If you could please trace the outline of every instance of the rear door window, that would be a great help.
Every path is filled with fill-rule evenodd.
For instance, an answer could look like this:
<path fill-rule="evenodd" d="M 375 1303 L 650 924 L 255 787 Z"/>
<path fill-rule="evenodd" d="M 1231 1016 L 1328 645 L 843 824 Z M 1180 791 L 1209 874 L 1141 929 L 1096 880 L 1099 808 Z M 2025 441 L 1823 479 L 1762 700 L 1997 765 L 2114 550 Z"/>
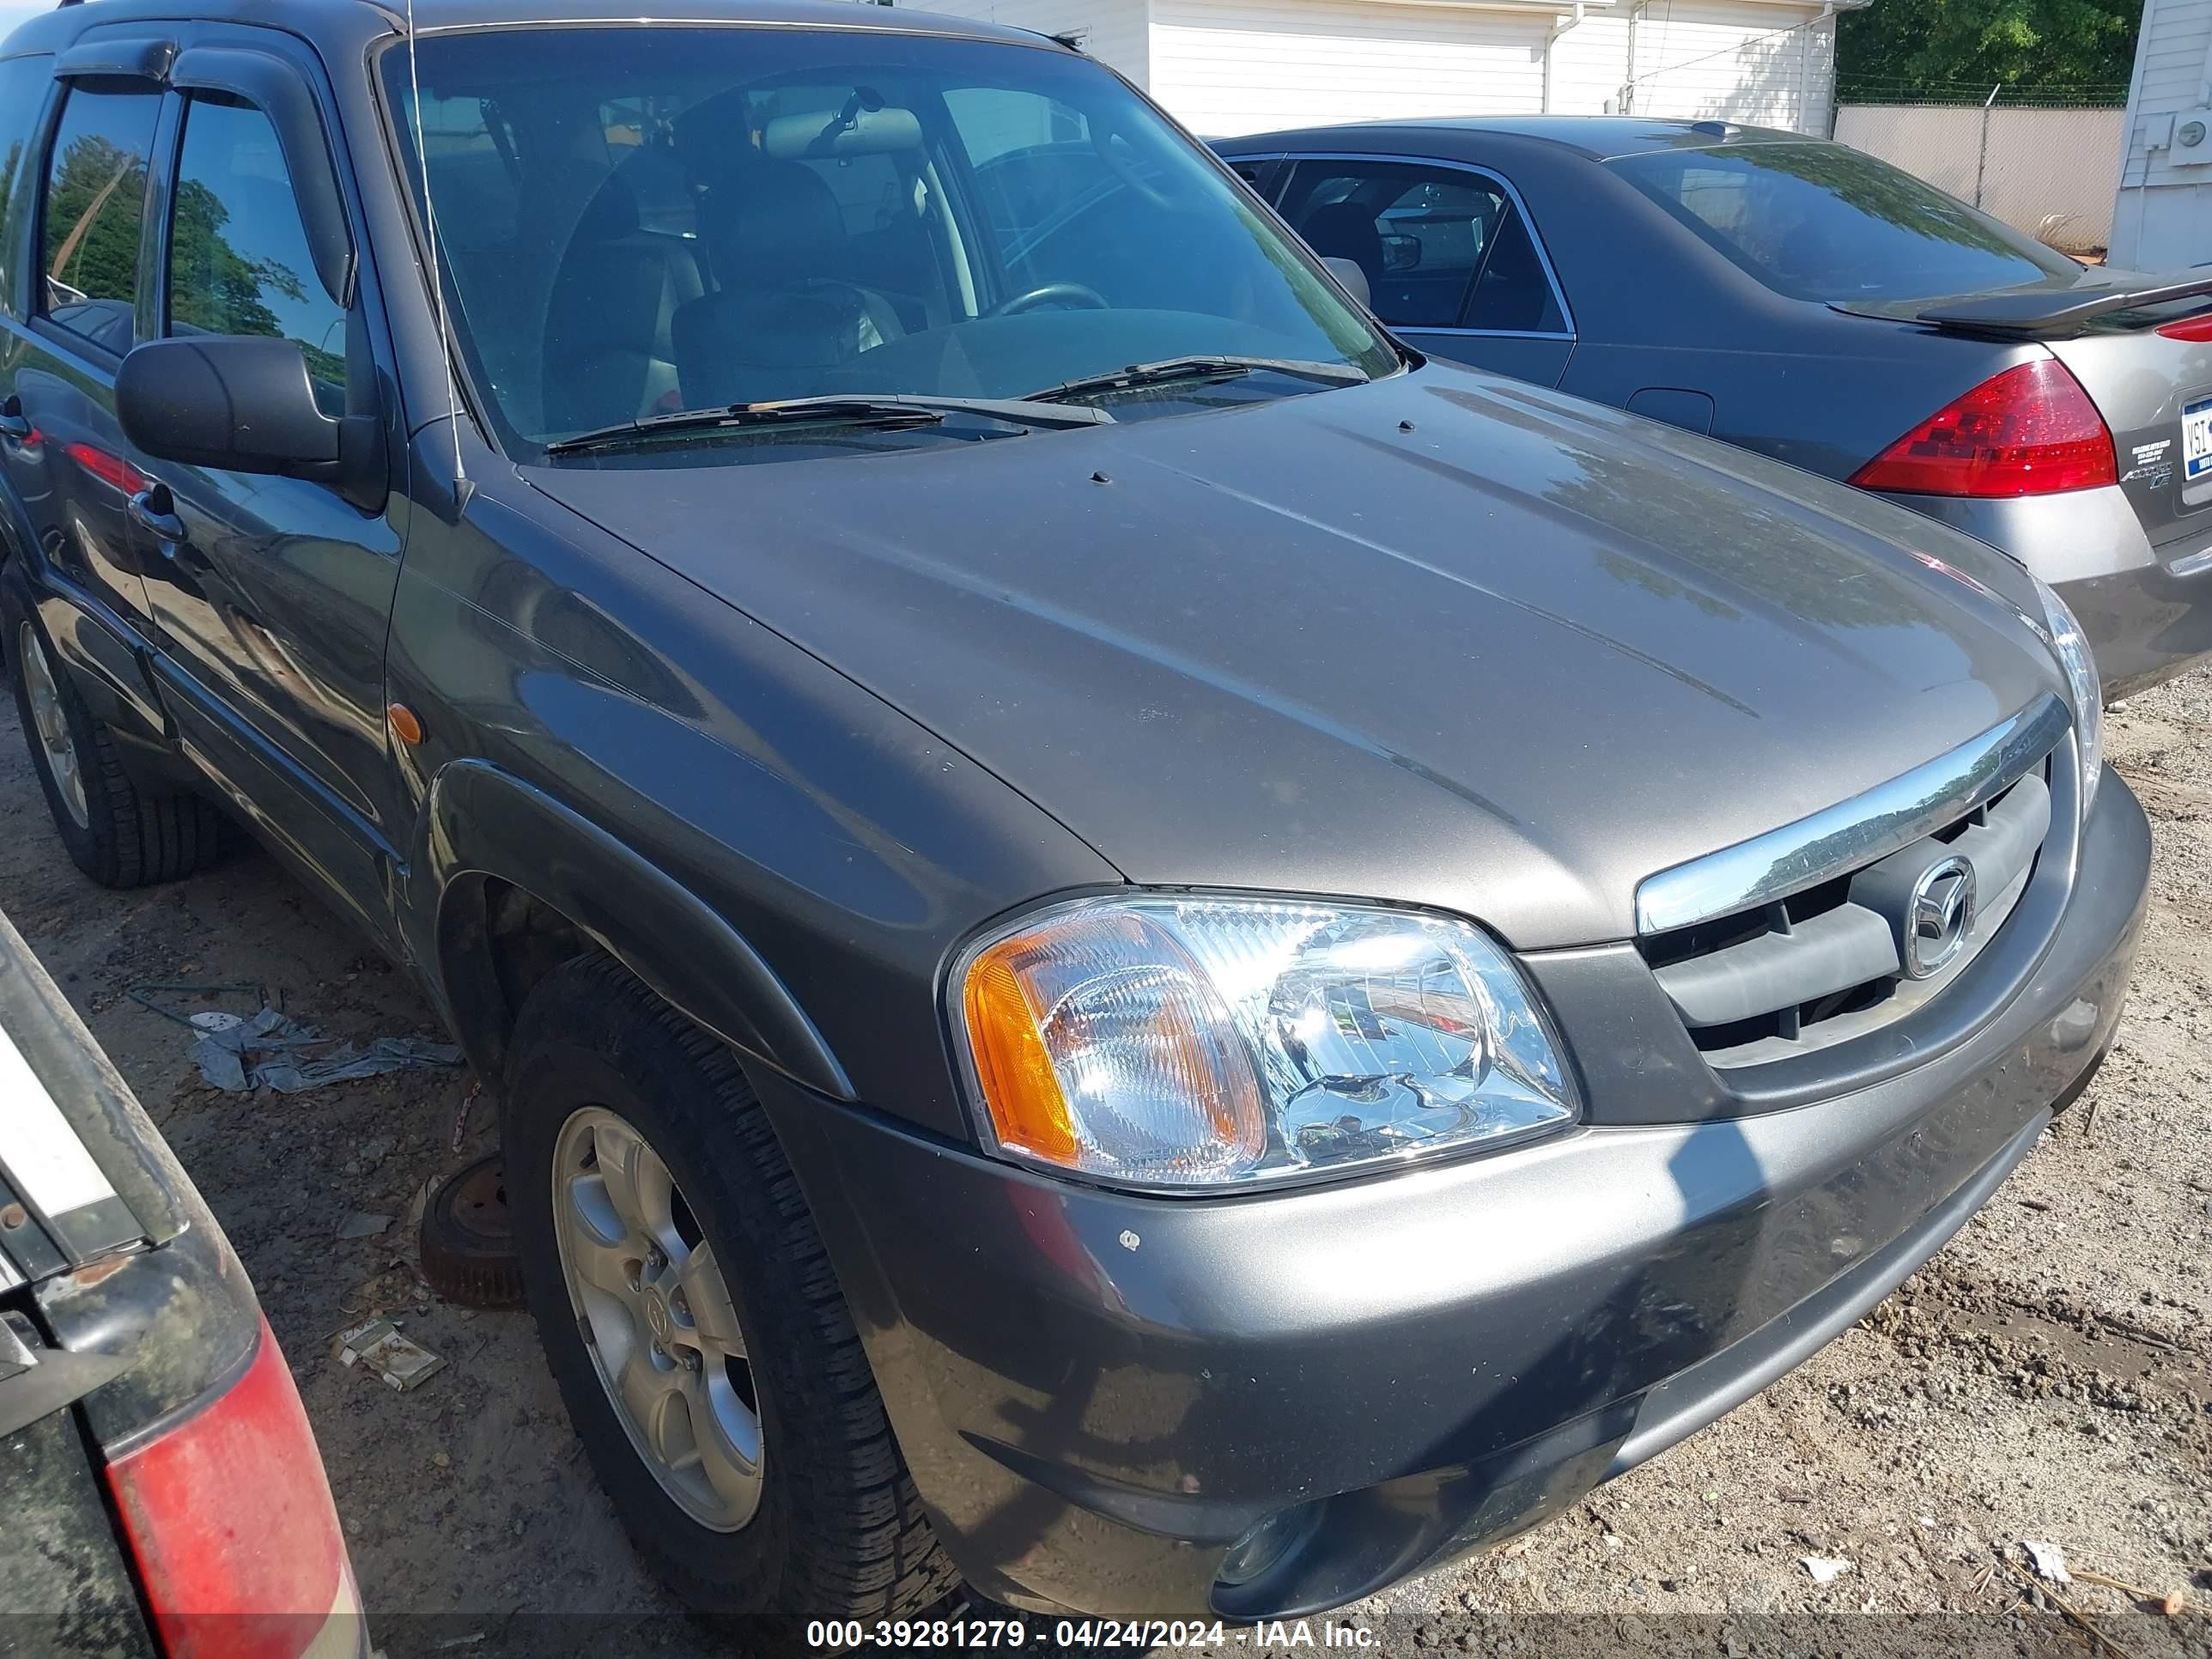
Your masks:
<path fill-rule="evenodd" d="M 147 178 L 160 97 L 150 87 L 113 90 L 77 84 L 66 95 L 51 153 L 40 234 L 43 313 L 50 321 L 119 356 L 135 343 L 135 309 Z"/>
<path fill-rule="evenodd" d="M 301 347 L 319 400 L 332 415 L 343 413 L 346 313 L 321 286 L 276 130 L 266 113 L 247 103 L 216 95 L 199 94 L 186 107 L 168 244 L 168 324 L 170 333 L 258 336 L 292 339 Z"/>
<path fill-rule="evenodd" d="M 1898 168 L 1839 144 L 1809 142 L 1753 144 L 1719 149 L 1657 151 L 1615 158 L 1605 164 L 1765 287 L 1789 297 L 1820 301 L 1907 300 L 1976 293 L 2075 277 L 2081 269 L 2075 262 Z"/>
<path fill-rule="evenodd" d="M 1527 225 L 1505 187 L 1486 173 L 1412 163 L 1310 161 L 1298 163 L 1284 197 L 1283 214 L 1319 253 L 1357 263 L 1367 277 L 1371 306 L 1384 321 L 1404 328 L 1470 328 L 1504 332 L 1564 333 L 1565 317 Z"/>
<path fill-rule="evenodd" d="M 1388 324 L 1413 327 L 1456 327 L 1483 257 L 1509 204 L 1502 190 L 1477 175 L 1407 163 L 1308 161 L 1298 164 L 1282 203 L 1282 214 L 1319 254 L 1356 263 L 1366 276 L 1372 308 Z"/>
<path fill-rule="evenodd" d="M 0 61 L 0 315 L 18 315 L 14 209 L 19 198 L 28 194 L 26 155 L 35 143 L 37 123 L 44 110 L 53 59 L 39 54 Z"/>

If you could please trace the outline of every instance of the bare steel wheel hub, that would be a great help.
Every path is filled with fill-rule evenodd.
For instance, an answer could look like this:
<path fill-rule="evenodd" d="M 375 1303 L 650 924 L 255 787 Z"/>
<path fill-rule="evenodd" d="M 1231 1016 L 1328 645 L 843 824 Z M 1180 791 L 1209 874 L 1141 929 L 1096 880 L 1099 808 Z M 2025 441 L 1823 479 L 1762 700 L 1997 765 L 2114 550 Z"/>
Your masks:
<path fill-rule="evenodd" d="M 89 828 L 90 817 L 85 785 L 76 746 L 55 678 L 33 624 L 26 618 L 19 624 L 18 654 L 33 713 L 36 739 L 43 751 L 46 765 L 64 807 L 79 829 Z"/>
<path fill-rule="evenodd" d="M 601 1384 L 637 1452 L 669 1497 L 701 1524 L 716 1531 L 734 1532 L 753 1518 L 761 1496 L 764 1447 L 750 1365 L 721 1267 L 665 1164 L 636 1128 L 616 1113 L 597 1106 L 580 1109 L 562 1126 L 551 1172 L 556 1237 L 570 1299 Z"/>

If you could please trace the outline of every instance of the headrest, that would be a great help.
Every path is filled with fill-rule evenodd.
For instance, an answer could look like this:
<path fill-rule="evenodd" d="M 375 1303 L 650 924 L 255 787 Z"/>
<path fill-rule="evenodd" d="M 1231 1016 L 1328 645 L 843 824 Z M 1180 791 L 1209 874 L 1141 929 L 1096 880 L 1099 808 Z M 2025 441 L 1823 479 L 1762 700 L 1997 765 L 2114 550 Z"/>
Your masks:
<path fill-rule="evenodd" d="M 1300 234 L 1316 252 L 1325 257 L 1348 258 L 1361 266 L 1371 276 L 1380 274 L 1382 265 L 1382 243 L 1372 213 L 1353 202 L 1339 202 L 1324 205 L 1310 212 L 1300 227 Z"/>
<path fill-rule="evenodd" d="M 724 286 L 744 287 L 834 274 L 831 265 L 848 238 L 842 210 L 831 187 L 811 168 L 799 161 L 773 160 L 736 169 L 709 193 L 702 223 L 719 279 Z"/>

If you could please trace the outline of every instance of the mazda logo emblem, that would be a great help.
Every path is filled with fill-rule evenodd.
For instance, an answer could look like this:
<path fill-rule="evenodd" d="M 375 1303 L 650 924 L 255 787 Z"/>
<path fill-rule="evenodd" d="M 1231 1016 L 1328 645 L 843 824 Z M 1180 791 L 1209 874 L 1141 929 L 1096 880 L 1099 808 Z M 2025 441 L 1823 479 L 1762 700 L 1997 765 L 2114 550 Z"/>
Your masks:
<path fill-rule="evenodd" d="M 1904 973 L 1917 981 L 1933 976 L 1956 958 L 1973 928 L 1977 914 L 1978 894 L 1975 868 L 1966 857 L 1953 855 L 1934 865 L 1919 875 L 1908 898 L 1904 933 Z"/>

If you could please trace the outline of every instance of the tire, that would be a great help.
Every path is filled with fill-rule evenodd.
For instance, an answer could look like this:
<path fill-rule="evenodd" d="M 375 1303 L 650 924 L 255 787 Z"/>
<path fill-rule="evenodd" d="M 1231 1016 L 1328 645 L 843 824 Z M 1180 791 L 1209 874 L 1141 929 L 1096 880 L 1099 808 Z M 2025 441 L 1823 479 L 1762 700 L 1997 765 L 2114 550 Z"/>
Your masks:
<path fill-rule="evenodd" d="M 419 1259 L 423 1279 L 445 1300 L 460 1306 L 488 1310 L 516 1309 L 527 1304 L 521 1265 L 514 1248 L 501 1154 L 493 1153 L 468 1164 L 445 1180 L 427 1205 L 418 1232 Z"/>
<path fill-rule="evenodd" d="M 799 1620 L 910 1618 L 932 1608 L 957 1586 L 957 1574 L 932 1533 L 890 1430 L 857 1334 L 791 1168 L 734 1056 L 607 958 L 592 955 L 556 969 L 528 996 L 513 1037 L 504 1091 L 504 1149 L 514 1236 L 548 1363 L 597 1474 L 642 1556 L 683 1599 L 702 1613 L 748 1615 L 744 1628 L 765 1651 L 783 1651 Z M 665 1328 L 669 1313 L 605 1311 L 657 1269 L 664 1284 L 695 1267 L 711 1246 L 744 1350 L 759 1449 L 757 1507 L 732 1527 L 724 1504 L 709 1524 L 693 1510 L 718 1497 L 665 1484 L 600 1372 L 625 1341 Z M 623 1168 L 623 1133 L 634 1133 L 664 1166 L 675 1194 L 669 1212 L 689 1254 L 665 1253 L 658 1269 L 626 1261 L 626 1292 L 585 1288 L 564 1271 L 563 1237 L 580 1261 L 621 1224 L 580 1233 L 582 1199 L 600 1170 Z M 725 1366 L 735 1395 L 745 1393 L 734 1358 Z M 684 1310 L 706 1330 L 709 1319 L 687 1301 Z"/>
<path fill-rule="evenodd" d="M 0 588 L 0 613 L 24 738 L 58 832 L 74 864 L 94 882 L 118 890 L 177 879 L 211 863 L 220 850 L 223 820 L 210 803 L 192 793 L 154 794 L 139 789 L 123 769 L 112 736 L 92 714 L 54 651 L 41 623 L 10 584 Z"/>

